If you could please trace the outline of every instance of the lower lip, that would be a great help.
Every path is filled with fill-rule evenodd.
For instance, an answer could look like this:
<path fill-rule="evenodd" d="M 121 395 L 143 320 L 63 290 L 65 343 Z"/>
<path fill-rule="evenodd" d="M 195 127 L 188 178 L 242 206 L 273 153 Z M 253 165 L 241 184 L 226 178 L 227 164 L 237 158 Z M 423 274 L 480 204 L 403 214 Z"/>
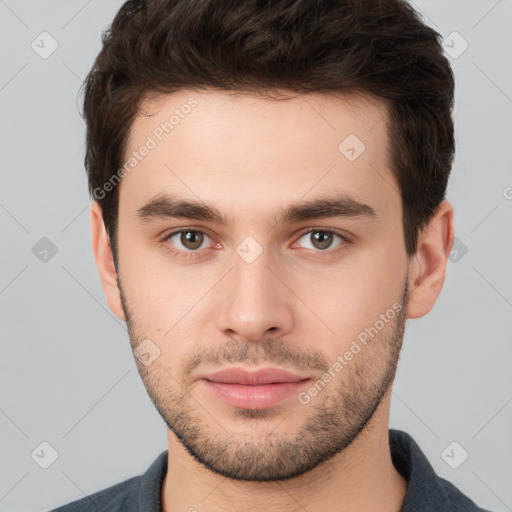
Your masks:
<path fill-rule="evenodd" d="M 262 409 L 272 407 L 276 405 L 284 399 L 296 394 L 303 387 L 308 383 L 310 379 L 294 382 L 288 382 L 259 385 L 251 385 L 231 384 L 214 382 L 203 379 L 203 381 L 209 390 L 225 402 L 235 407 L 246 409 Z"/>

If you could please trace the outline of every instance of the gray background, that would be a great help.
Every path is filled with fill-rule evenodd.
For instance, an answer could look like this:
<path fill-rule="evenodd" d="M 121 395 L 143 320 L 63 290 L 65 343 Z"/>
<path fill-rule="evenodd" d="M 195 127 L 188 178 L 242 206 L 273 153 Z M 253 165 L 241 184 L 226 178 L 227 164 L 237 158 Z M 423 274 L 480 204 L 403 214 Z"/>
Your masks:
<path fill-rule="evenodd" d="M 135 366 L 125 327 L 107 308 L 90 247 L 86 177 L 83 167 L 84 124 L 78 113 L 77 92 L 100 47 L 100 34 L 123 2 L 119 0 L 66 0 L 56 1 L 0 0 L 0 123 L 1 164 L 0 217 L 2 232 L 0 295 L 2 338 L 0 366 L 0 511 L 38 511 L 53 508 L 143 472 L 166 446 L 166 428 L 147 396 Z M 407 431 L 417 440 L 439 475 L 448 479 L 482 506 L 498 511 L 512 510 L 512 376 L 511 311 L 512 305 L 511 238 L 512 176 L 510 172 L 512 108 L 512 4 L 510 0 L 416 1 L 426 20 L 446 38 L 457 82 L 455 114 L 458 150 L 447 197 L 456 207 L 457 254 L 453 253 L 444 290 L 432 313 L 421 319 L 409 321 L 392 401 L 391 426 Z M 58 42 L 58 49 L 45 60 L 31 47 L 32 41 L 40 42 L 43 30 Z M 45 456 L 36 458 L 45 440 L 59 455 L 46 470 L 38 465 L 49 461 L 50 449 L 43 449 Z M 40 252 L 49 246 L 46 236 L 57 248 L 56 254 Z M 470 455 L 456 470 L 449 466 L 460 461 L 465 449 Z M 441 453 L 455 440 L 457 444 L 448 458 Z M 45 39 L 43 51 L 51 50 L 51 40 Z"/>

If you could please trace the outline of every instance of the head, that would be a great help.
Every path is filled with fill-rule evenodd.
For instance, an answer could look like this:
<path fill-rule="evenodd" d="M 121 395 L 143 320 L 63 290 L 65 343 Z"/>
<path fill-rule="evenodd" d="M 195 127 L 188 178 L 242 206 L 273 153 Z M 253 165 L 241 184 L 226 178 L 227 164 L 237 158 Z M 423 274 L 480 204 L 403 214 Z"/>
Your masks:
<path fill-rule="evenodd" d="M 135 358 L 150 397 L 170 430 L 196 460 L 217 473 L 246 480 L 274 480 L 297 476 L 336 456 L 361 435 L 389 398 L 407 319 L 423 316 L 433 307 L 442 287 L 453 236 L 453 210 L 444 199 L 454 151 L 452 112 L 453 76 L 436 32 L 423 24 L 409 4 L 401 1 L 271 2 L 127 0 L 103 37 L 103 46 L 85 83 L 84 113 L 87 125 L 86 165 L 92 199 L 91 222 L 94 251 L 109 306 L 128 326 L 133 351 L 151 353 L 149 359 Z M 235 407 L 213 397 L 201 376 L 232 364 L 253 368 L 272 365 L 294 371 L 310 379 L 306 387 L 272 407 Z"/>

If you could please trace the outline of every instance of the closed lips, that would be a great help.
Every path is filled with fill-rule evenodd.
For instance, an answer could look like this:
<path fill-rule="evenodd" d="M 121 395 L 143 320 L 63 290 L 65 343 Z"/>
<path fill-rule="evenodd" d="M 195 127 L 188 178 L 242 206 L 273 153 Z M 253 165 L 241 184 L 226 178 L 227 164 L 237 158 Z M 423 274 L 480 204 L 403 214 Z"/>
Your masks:
<path fill-rule="evenodd" d="M 265 368 L 253 371 L 248 371 L 238 367 L 234 367 L 201 376 L 200 378 L 213 382 L 228 384 L 251 385 L 255 386 L 268 384 L 298 382 L 309 379 L 309 376 L 298 375 L 283 369 L 275 368 Z"/>

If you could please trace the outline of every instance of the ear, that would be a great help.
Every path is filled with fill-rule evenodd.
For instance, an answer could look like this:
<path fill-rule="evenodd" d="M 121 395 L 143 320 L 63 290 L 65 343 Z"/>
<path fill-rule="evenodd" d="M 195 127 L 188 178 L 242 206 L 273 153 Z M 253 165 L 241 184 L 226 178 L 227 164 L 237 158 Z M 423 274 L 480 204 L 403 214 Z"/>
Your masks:
<path fill-rule="evenodd" d="M 408 301 L 406 309 L 407 318 L 412 319 L 424 316 L 432 309 L 443 287 L 448 259 L 454 242 L 454 213 L 452 205 L 447 201 L 442 201 L 427 225 L 420 233 L 418 239 L 417 251 L 409 260 L 409 288 Z"/>
<path fill-rule="evenodd" d="M 120 293 L 117 282 L 117 272 L 114 265 L 113 256 L 108 235 L 104 225 L 101 207 L 97 201 L 91 202 L 90 219 L 90 223 L 92 247 L 94 255 L 99 272 L 102 285 L 106 298 L 108 304 L 113 313 L 122 320 L 125 321 L 125 317 L 121 301 Z"/>

